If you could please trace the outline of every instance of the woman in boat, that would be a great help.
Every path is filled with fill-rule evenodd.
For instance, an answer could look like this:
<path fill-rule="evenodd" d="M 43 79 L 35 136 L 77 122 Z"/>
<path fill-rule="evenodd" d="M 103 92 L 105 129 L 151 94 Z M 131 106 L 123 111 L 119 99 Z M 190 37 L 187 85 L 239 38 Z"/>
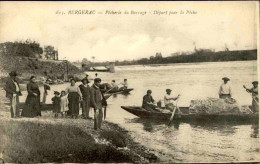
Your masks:
<path fill-rule="evenodd" d="M 68 102 L 69 102 L 68 106 L 69 108 L 68 115 L 71 115 L 73 119 L 74 118 L 77 118 L 79 114 L 79 104 L 82 98 L 82 94 L 79 87 L 74 84 L 76 83 L 75 79 L 72 79 L 70 80 L 71 84 L 68 88 L 67 87 L 65 91 L 68 95 Z"/>
<path fill-rule="evenodd" d="M 40 92 L 39 87 L 36 83 L 35 78 L 35 76 L 31 76 L 30 81 L 27 85 L 27 90 L 28 94 L 25 103 L 25 107 L 23 111 L 22 112 L 22 116 L 25 117 L 32 117 L 41 116 L 40 105 Z"/>
<path fill-rule="evenodd" d="M 246 89 L 247 92 L 252 93 L 252 108 L 253 112 L 259 112 L 259 103 L 258 88 L 258 81 L 254 81 L 253 83 L 252 81 L 253 87 L 250 89 L 246 88 L 245 84 L 243 87 Z"/>
<path fill-rule="evenodd" d="M 147 90 L 147 94 L 143 96 L 143 100 L 142 107 L 143 108 L 149 111 L 156 111 L 154 110 L 158 107 L 155 105 L 154 106 L 155 101 L 152 96 L 152 94 L 151 96 L 152 92 L 151 90 Z"/>

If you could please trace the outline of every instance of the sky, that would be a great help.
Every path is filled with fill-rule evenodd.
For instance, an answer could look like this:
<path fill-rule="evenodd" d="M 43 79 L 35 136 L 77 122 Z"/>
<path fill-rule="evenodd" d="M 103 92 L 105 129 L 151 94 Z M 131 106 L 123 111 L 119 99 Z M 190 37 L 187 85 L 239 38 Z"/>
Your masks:
<path fill-rule="evenodd" d="M 218 2 L 195 2 L 190 1 L 186 2 L 0 2 L 0 42 L 23 40 L 30 39 L 39 42 L 42 46 L 47 45 L 51 45 L 58 49 L 60 59 L 66 59 L 73 61 L 82 60 L 84 57 L 91 61 L 93 55 L 96 61 L 107 61 L 140 59 L 146 57 L 154 56 L 157 52 L 161 52 L 164 57 L 176 52 L 185 52 L 194 50 L 194 42 L 198 49 L 201 48 L 213 49 L 218 52 L 225 49 L 225 43 L 230 50 L 257 49 L 257 24 L 258 2 L 254 1 Z M 95 10 L 95 14 L 67 14 L 76 10 Z M 105 14 L 108 11 L 121 11 L 121 15 L 115 14 Z M 144 15 L 138 14 L 132 14 L 131 11 L 138 12 L 148 12 Z M 164 15 L 154 14 L 155 11 L 168 12 Z M 187 14 L 187 10 L 196 12 L 196 14 Z M 58 14 L 57 11 L 64 12 L 64 15 Z M 179 13 L 169 15 L 170 11 Z M 131 13 L 129 14 L 124 14 L 125 10 Z M 180 14 L 182 10 L 186 14 Z M 104 14 L 97 14 L 101 12 Z"/>

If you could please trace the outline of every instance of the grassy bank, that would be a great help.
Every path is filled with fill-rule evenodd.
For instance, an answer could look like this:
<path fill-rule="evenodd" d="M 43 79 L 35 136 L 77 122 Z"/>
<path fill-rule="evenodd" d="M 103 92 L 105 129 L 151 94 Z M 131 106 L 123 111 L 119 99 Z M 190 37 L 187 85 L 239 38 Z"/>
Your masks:
<path fill-rule="evenodd" d="M 21 163 L 58 162 L 60 163 L 67 162 L 125 162 L 144 163 L 157 162 L 158 160 L 154 154 L 150 153 L 148 149 L 133 141 L 133 140 L 126 130 L 114 124 L 105 121 L 102 126 L 102 130 L 97 131 L 93 129 L 94 124 L 93 120 L 57 118 L 54 118 L 52 111 L 43 111 L 41 118 L 27 118 L 11 119 L 10 117 L 9 106 L 5 104 L 8 102 L 3 93 L 2 88 L 0 91 L 0 153 L 3 153 L 3 159 L 9 163 Z"/>

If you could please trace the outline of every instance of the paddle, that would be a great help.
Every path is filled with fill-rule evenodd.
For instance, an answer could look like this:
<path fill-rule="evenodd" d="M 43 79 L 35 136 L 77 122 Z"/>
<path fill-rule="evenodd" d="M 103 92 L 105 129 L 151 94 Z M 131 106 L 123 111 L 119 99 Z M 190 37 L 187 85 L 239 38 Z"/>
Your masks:
<path fill-rule="evenodd" d="M 174 109 L 173 110 L 172 114 L 168 123 L 168 125 L 169 127 L 172 121 L 177 108 L 178 101 L 179 99 L 176 100 L 176 105 Z"/>
<path fill-rule="evenodd" d="M 116 86 L 113 87 L 109 89 L 109 90 L 104 93 L 105 95 L 107 93 L 116 87 Z M 123 82 L 120 82 L 117 86 L 121 84 Z"/>

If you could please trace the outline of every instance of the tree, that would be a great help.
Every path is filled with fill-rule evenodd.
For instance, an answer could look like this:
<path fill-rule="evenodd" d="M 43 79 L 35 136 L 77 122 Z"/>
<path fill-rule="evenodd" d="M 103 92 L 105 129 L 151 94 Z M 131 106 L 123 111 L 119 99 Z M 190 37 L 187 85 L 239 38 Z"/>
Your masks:
<path fill-rule="evenodd" d="M 56 53 L 58 52 L 55 51 L 53 46 L 47 45 L 49 46 L 45 46 L 44 49 L 45 53 L 45 57 L 46 59 L 50 59 L 55 60 L 56 58 Z"/>
<path fill-rule="evenodd" d="M 1 43 L 1 47 L 0 48 L 4 50 L 2 51 L 7 55 L 27 57 L 30 57 L 35 58 L 40 57 L 40 56 L 43 52 L 43 50 L 41 46 L 40 48 L 40 44 L 34 41 L 27 39 L 26 41 L 22 41 L 10 42 Z"/>

